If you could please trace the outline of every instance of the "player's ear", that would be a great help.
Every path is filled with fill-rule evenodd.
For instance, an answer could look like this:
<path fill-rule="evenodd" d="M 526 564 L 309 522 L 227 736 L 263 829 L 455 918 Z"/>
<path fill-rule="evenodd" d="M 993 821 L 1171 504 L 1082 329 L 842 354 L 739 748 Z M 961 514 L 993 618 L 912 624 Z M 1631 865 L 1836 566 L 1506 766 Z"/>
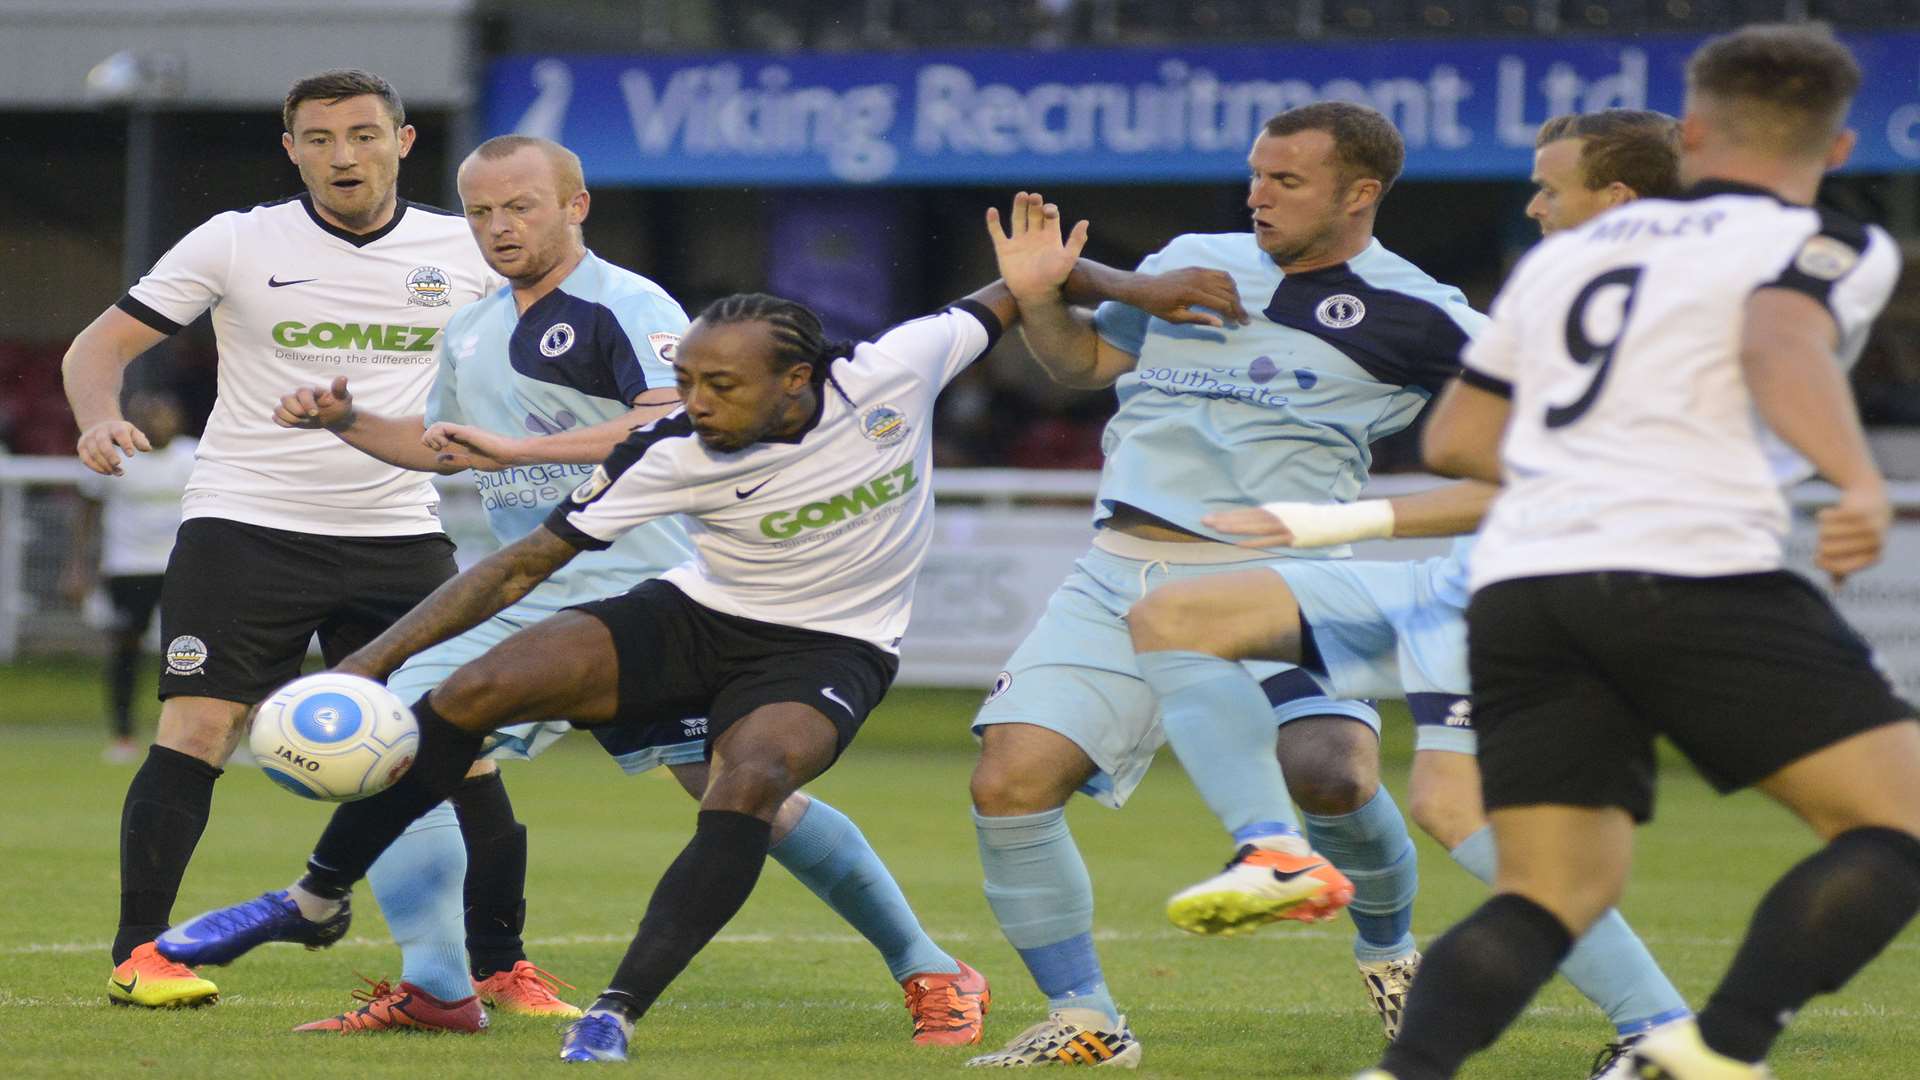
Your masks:
<path fill-rule="evenodd" d="M 1852 129 L 1845 129 L 1835 137 L 1828 151 L 1824 164 L 1827 171 L 1833 171 L 1843 166 L 1850 157 L 1857 143 L 1857 132 Z"/>
<path fill-rule="evenodd" d="M 297 165 L 300 163 L 294 149 L 295 145 L 293 135 L 289 132 L 283 132 L 281 137 L 282 145 L 290 161 Z"/>
<path fill-rule="evenodd" d="M 1362 178 L 1352 183 L 1348 188 L 1345 201 L 1348 213 L 1360 213 L 1377 204 L 1382 192 L 1382 185 L 1379 180 L 1372 178 Z"/>
<path fill-rule="evenodd" d="M 403 158 L 407 157 L 416 138 L 416 129 L 410 124 L 401 126 L 397 131 L 399 147 L 398 157 Z"/>
<path fill-rule="evenodd" d="M 1636 199 L 1638 195 L 1631 187 L 1620 181 L 1615 181 L 1608 184 L 1602 193 L 1602 200 L 1608 209 L 1614 208 Z"/>
<path fill-rule="evenodd" d="M 569 199 L 566 207 L 567 221 L 568 225 L 581 226 L 587 218 L 590 210 L 590 194 L 582 189 Z"/>

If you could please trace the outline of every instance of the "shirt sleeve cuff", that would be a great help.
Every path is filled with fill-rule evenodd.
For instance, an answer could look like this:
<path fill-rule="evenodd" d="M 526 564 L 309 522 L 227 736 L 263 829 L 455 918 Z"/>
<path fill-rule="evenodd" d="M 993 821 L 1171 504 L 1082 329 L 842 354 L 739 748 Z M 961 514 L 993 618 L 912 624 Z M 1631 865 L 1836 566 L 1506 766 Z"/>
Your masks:
<path fill-rule="evenodd" d="M 1512 387 L 1510 383 L 1470 367 L 1462 367 L 1459 376 L 1460 380 L 1467 385 L 1503 398 L 1512 398 Z"/>
<path fill-rule="evenodd" d="M 1004 326 L 998 316 L 990 309 L 977 301 L 966 297 L 951 304 L 951 309 L 964 312 L 976 319 L 986 331 L 987 339 L 986 345 L 981 351 L 982 355 L 992 350 L 1004 332 Z"/>
<path fill-rule="evenodd" d="M 116 307 L 155 331 L 171 336 L 183 329 L 183 325 L 168 318 L 135 298 L 130 294 L 125 294 L 115 303 Z"/>
<path fill-rule="evenodd" d="M 544 524 L 546 528 L 567 543 L 579 550 L 588 551 L 604 550 L 612 546 L 612 541 L 603 540 L 586 533 L 575 526 L 568 518 L 572 509 L 569 503 L 563 502 L 550 513 Z"/>

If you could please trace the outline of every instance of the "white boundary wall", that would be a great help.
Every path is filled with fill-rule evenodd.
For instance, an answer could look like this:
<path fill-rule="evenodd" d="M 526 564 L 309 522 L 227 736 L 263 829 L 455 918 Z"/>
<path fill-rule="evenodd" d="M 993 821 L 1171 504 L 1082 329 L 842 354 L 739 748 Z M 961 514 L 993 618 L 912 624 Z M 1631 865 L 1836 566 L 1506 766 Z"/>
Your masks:
<path fill-rule="evenodd" d="M 1048 598 L 1090 542 L 1090 505 L 1099 477 L 1090 471 L 938 470 L 933 478 L 939 506 L 933 551 L 917 588 L 913 621 L 902 647 L 902 685 L 989 688 L 1004 660 L 1042 613 Z M 0 662 L 25 652 L 89 646 L 96 637 L 57 595 L 57 572 L 65 553 L 72 488 L 85 470 L 70 458 L 0 457 Z M 1893 485 L 1899 516 L 1882 564 L 1850 581 L 1835 594 L 1842 612 L 1876 647 L 1882 661 L 1907 699 L 1920 701 L 1920 482 Z M 493 547 L 470 482 L 456 477 L 441 480 L 443 522 L 459 544 L 463 564 L 479 558 Z M 1811 483 L 1795 491 L 1796 520 L 1789 553 L 1794 566 L 1807 567 L 1811 550 L 1812 510 L 1832 498 L 1831 488 Z M 1375 542 L 1358 546 L 1359 558 L 1419 558 L 1445 551 L 1445 540 Z M 1425 476 L 1392 476 L 1379 478 L 1365 494 L 1379 497 L 1416 490 L 1440 482 Z"/>

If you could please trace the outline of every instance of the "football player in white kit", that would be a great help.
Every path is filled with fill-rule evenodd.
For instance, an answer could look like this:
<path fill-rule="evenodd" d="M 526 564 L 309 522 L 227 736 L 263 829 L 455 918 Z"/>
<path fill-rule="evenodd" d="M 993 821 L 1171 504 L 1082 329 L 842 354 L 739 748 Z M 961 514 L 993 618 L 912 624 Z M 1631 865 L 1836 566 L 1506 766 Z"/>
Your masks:
<path fill-rule="evenodd" d="M 825 341 L 817 317 L 797 303 L 759 294 L 731 296 L 707 306 L 678 346 L 674 374 L 685 407 L 635 432 L 534 531 L 459 576 L 337 669 L 380 678 L 414 654 L 471 627 L 527 594 L 583 551 L 601 550 L 644 523 L 677 513 L 686 520 L 696 557 L 624 594 L 571 607 L 528 628 L 453 673 L 414 705 L 423 738 L 414 766 L 387 792 L 338 809 L 296 885 L 192 920 L 163 934 L 159 948 L 181 962 L 224 963 L 269 940 L 331 945 L 349 926 L 348 891 L 386 846 L 462 777 L 490 731 L 520 721 L 567 715 L 577 726 L 680 729 L 683 719 L 706 718 L 710 777 L 692 841 L 660 879 L 632 946 L 592 1010 L 569 1028 L 560 1052 L 566 1061 L 624 1060 L 632 1026 L 746 901 L 766 860 L 773 817 L 785 800 L 836 760 L 892 682 L 917 575 L 931 541 L 931 416 L 940 389 L 992 345 L 1019 310 L 1005 284 L 996 282 L 945 309 L 858 344 Z M 1002 263 L 1021 258 L 1069 272 L 1085 240 L 1084 227 L 1063 241 L 1056 209 L 1025 193 L 1015 201 L 1013 237 L 998 246 Z"/>
<path fill-rule="evenodd" d="M 80 429 L 78 457 L 98 474 L 118 476 L 123 457 L 152 449 L 147 436 L 120 414 L 120 387 L 127 363 L 211 309 L 219 353 L 218 397 L 198 449 L 159 603 L 166 656 L 159 686 L 163 704 L 154 745 L 128 788 L 121 824 L 121 909 L 108 992 L 114 1003 L 157 1007 L 206 1004 L 218 999 L 215 984 L 157 956 L 149 943 L 167 927 L 178 886 L 207 821 L 214 783 L 239 737 L 248 706 L 296 674 L 316 632 L 330 662 L 363 645 L 456 571 L 451 543 L 440 530 L 435 493 L 426 479 L 370 459 L 323 432 L 283 433 L 269 419 L 285 386 L 348 373 L 367 398 L 397 412 L 419 411 L 432 384 L 436 340 L 454 309 L 489 292 L 495 283 L 460 217 L 398 198 L 395 180 L 416 136 L 391 85 L 370 72 L 330 71 L 295 82 L 285 101 L 283 146 L 307 188 L 299 197 L 215 216 L 185 236 L 137 283 L 78 336 L 63 361 L 66 390 Z"/>
<path fill-rule="evenodd" d="M 1841 492 L 1819 516 L 1815 564 L 1838 582 L 1878 561 L 1892 514 L 1883 481 L 1869 452 L 1840 362 L 1857 353 L 1899 274 L 1897 247 L 1884 232 L 1811 207 L 1824 173 L 1844 163 L 1855 140 L 1844 120 L 1862 76 L 1851 54 L 1821 26 L 1750 27 L 1709 41 L 1689 59 L 1682 147 L 1683 198 L 1640 200 L 1545 241 L 1517 267 L 1425 435 L 1427 462 L 1442 473 L 1503 484 L 1473 555 L 1467 631 L 1485 801 L 1500 850 L 1494 897 L 1433 944 L 1409 1000 L 1400 1036 L 1365 1080 L 1442 1080 L 1498 1037 L 1626 884 L 1635 825 L 1652 814 L 1656 735 L 1667 735 L 1719 791 L 1755 786 L 1802 818 L 1826 843 L 1770 888 L 1726 974 L 1695 1021 L 1666 1026 L 1636 1046 L 1630 1074 L 1650 1080 L 1762 1080 L 1765 1056 L 1787 1021 L 1816 994 L 1840 989 L 1920 911 L 1920 725 L 1874 665 L 1869 648 L 1811 582 L 1781 568 L 1789 512 L 1778 485 L 1782 440 Z"/>

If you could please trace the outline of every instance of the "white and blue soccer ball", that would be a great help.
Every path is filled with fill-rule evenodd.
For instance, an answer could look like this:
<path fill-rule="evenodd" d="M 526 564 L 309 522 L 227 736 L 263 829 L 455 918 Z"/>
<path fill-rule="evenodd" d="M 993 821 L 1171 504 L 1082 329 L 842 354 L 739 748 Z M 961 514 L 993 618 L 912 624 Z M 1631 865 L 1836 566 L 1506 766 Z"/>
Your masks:
<path fill-rule="evenodd" d="M 250 732 L 250 749 L 267 777 L 296 794 L 309 799 L 343 802 L 371 796 L 391 786 L 411 765 L 419 743 L 418 725 L 409 707 L 381 683 L 354 675 L 325 672 L 297 679 L 280 688 L 259 707 Z"/>

